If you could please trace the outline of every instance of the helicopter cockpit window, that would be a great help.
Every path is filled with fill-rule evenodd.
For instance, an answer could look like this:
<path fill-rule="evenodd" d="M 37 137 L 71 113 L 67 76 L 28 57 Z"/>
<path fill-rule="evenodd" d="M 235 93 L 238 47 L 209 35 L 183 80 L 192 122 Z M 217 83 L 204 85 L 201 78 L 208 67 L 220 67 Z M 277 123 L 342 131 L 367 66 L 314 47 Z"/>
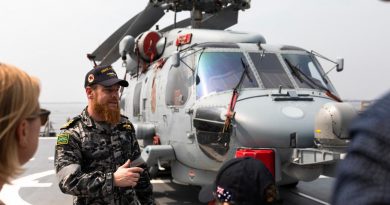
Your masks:
<path fill-rule="evenodd" d="M 285 88 L 293 88 L 292 82 L 291 82 L 281 64 L 278 58 L 275 54 L 267 53 L 249 53 L 250 56 L 260 76 L 262 82 L 265 88 L 279 88 L 279 86 L 283 86 Z"/>
<path fill-rule="evenodd" d="M 140 98 L 141 94 L 142 82 L 139 82 L 136 86 L 134 91 L 133 100 L 133 116 L 137 117 L 138 116 L 140 115 Z"/>
<path fill-rule="evenodd" d="M 181 63 L 179 67 L 176 67 L 172 66 L 169 72 L 166 93 L 166 104 L 169 106 L 178 106 L 183 105 L 186 103 L 189 96 L 191 80 L 192 76 L 192 71 L 187 67 L 186 67 L 185 63 L 188 65 L 189 61 L 190 60 L 184 60 L 188 62 L 182 63 Z"/>
<path fill-rule="evenodd" d="M 197 98 L 207 95 L 213 92 L 219 92 L 229 90 L 231 90 L 236 87 L 239 82 L 242 75 L 245 70 L 244 66 L 242 61 L 246 62 L 246 58 L 242 53 L 238 52 L 203 52 L 199 60 L 197 71 L 198 84 L 197 85 Z M 252 72 L 248 67 L 247 69 L 251 80 L 249 80 L 247 75 L 244 75 L 244 79 L 241 85 L 241 88 L 259 87 Z"/>
<path fill-rule="evenodd" d="M 320 71 L 321 67 L 320 69 L 318 62 L 314 61 L 310 55 L 302 54 L 281 54 L 290 68 L 294 78 L 300 88 L 306 88 L 319 89 L 324 88 L 332 90 L 332 86 L 328 85 L 327 81 L 323 77 Z"/>

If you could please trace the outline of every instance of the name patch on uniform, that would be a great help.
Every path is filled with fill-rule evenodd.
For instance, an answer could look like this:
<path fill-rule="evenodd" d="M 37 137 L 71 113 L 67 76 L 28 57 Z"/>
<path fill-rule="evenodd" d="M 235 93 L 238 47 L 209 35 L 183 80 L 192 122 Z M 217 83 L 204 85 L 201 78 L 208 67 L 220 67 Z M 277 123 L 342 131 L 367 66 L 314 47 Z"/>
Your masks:
<path fill-rule="evenodd" d="M 61 145 L 68 144 L 69 142 L 69 134 L 67 133 L 61 133 L 63 134 L 59 134 L 57 137 L 57 145 Z"/>

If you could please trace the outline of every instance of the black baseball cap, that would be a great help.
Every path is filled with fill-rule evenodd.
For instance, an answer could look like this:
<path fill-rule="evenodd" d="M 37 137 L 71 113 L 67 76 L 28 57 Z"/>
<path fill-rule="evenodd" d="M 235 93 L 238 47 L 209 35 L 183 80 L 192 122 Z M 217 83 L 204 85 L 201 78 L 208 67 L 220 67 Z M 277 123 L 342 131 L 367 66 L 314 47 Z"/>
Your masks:
<path fill-rule="evenodd" d="M 221 202 L 234 202 L 235 204 L 246 205 L 257 205 L 266 203 L 265 194 L 266 188 L 270 185 L 275 183 L 273 175 L 269 171 L 261 161 L 250 157 L 246 157 L 244 158 L 235 158 L 227 161 L 223 164 L 218 172 L 214 183 L 203 187 L 199 194 L 199 200 L 204 203 L 210 202 L 215 199 Z"/>
<path fill-rule="evenodd" d="M 99 84 L 105 86 L 111 86 L 117 84 L 121 85 L 119 86 L 127 87 L 129 84 L 126 80 L 118 79 L 116 72 L 114 70 L 111 65 L 105 65 L 101 66 L 98 66 L 94 68 L 87 73 L 85 77 L 85 82 L 84 87 L 90 86 L 95 84 Z"/>

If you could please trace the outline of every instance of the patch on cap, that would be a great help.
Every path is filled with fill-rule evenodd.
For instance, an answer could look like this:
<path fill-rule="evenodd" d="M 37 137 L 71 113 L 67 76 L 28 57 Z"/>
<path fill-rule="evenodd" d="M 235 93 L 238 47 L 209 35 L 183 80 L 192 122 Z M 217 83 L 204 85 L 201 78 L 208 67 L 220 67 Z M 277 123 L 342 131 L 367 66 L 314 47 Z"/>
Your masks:
<path fill-rule="evenodd" d="M 116 77 L 117 76 L 115 72 L 110 72 L 105 75 L 112 77 Z"/>
<path fill-rule="evenodd" d="M 93 82 L 95 78 L 93 74 L 90 74 L 88 77 L 88 82 L 91 83 Z"/>
<path fill-rule="evenodd" d="M 112 67 L 110 65 L 104 68 L 103 66 L 103 68 L 100 72 L 103 74 L 107 72 L 108 71 L 112 71 Z"/>

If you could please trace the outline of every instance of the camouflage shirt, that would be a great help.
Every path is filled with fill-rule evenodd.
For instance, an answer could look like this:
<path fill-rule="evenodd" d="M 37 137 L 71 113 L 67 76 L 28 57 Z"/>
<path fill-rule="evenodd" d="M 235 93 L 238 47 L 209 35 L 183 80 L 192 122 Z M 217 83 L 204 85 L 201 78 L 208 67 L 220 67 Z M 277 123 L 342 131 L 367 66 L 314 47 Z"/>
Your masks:
<path fill-rule="evenodd" d="M 154 200 L 152 194 L 152 186 L 150 182 L 149 174 L 145 166 L 143 167 L 145 171 L 140 174 L 140 178 L 137 184 L 134 188 L 128 187 L 124 188 L 114 187 L 113 182 L 113 173 L 129 159 L 134 160 L 140 156 L 140 150 L 133 127 L 126 117 L 122 116 L 120 121 L 117 125 L 112 127 L 108 124 L 104 123 L 98 123 L 91 118 L 85 108 L 81 115 L 77 116 L 61 129 L 62 131 L 57 137 L 57 144 L 55 150 L 55 166 L 60 188 L 62 192 L 69 194 L 74 195 L 74 204 L 108 204 L 112 205 L 137 204 L 154 204 Z"/>

